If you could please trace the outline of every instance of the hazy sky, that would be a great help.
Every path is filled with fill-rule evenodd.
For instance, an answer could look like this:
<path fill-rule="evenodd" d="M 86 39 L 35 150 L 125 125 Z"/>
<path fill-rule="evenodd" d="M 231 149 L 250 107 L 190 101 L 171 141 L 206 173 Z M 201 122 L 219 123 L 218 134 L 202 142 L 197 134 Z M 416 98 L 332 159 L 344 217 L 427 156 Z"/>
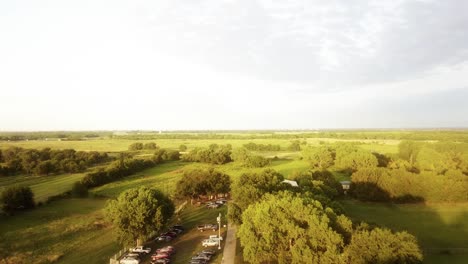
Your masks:
<path fill-rule="evenodd" d="M 195 129 L 303 129 L 328 128 L 468 127 L 468 1 L 450 0 L 329 1 L 213 0 L 84 1 L 80 0 L 24 1 L 0 1 L 0 130 Z"/>

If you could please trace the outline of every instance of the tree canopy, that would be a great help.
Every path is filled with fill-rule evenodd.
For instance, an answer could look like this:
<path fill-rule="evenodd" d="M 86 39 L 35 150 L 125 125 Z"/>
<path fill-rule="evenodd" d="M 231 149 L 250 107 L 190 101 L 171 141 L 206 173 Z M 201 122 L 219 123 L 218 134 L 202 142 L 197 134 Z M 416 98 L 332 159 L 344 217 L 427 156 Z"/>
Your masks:
<path fill-rule="evenodd" d="M 1 207 L 4 212 L 8 214 L 12 214 L 16 211 L 33 208 L 35 205 L 34 199 L 34 195 L 30 187 L 20 186 L 12 186 L 5 189 L 2 193 L 0 197 Z"/>
<path fill-rule="evenodd" d="M 174 213 L 174 206 L 171 200 L 158 190 L 145 187 L 141 187 L 128 190 L 120 194 L 116 200 L 112 200 L 107 203 L 106 210 L 109 218 L 116 227 L 118 239 L 125 245 L 131 245 L 138 240 L 143 241 L 149 238 L 155 232 L 161 231 L 164 226 Z"/>
<path fill-rule="evenodd" d="M 202 195 L 211 195 L 224 194 L 230 192 L 231 181 L 229 175 L 225 174 L 211 167 L 209 168 L 201 168 L 189 169 L 185 170 L 181 179 L 177 182 L 176 187 L 176 192 L 179 197 L 197 198 Z"/>
<path fill-rule="evenodd" d="M 340 263 L 340 255 L 343 245 L 342 237 L 331 228 L 331 220 L 320 203 L 316 201 L 308 201 L 288 193 L 282 193 L 278 195 L 266 194 L 263 200 L 248 207 L 241 216 L 243 221 L 238 233 L 241 244 L 244 249 L 244 258 L 251 263 L 262 263 L 271 261 L 281 263 Z"/>

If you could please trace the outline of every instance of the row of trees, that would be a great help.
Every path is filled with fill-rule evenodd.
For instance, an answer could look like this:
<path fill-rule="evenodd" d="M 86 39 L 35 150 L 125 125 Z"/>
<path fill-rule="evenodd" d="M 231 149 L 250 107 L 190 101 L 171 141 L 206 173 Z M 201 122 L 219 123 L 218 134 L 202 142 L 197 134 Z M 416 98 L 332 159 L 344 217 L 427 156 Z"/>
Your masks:
<path fill-rule="evenodd" d="M 129 145 L 128 149 L 131 151 L 146 150 L 154 150 L 158 148 L 159 148 L 157 144 L 155 142 L 151 142 L 145 143 L 144 144 L 140 142 L 136 142 Z"/>
<path fill-rule="evenodd" d="M 186 161 L 207 163 L 214 164 L 224 164 L 232 161 L 231 157 L 231 153 L 232 147 L 229 145 L 221 145 L 213 144 L 206 148 L 196 148 L 192 149 L 189 153 L 187 153 L 182 156 L 182 160 Z"/>
<path fill-rule="evenodd" d="M 140 171 L 149 168 L 166 161 L 177 160 L 179 159 L 179 153 L 176 151 L 169 151 L 162 149 L 158 149 L 155 153 L 151 158 L 143 159 L 132 158 L 127 156 L 123 154 L 120 155 L 120 158 L 112 163 L 104 169 L 100 169 L 96 172 L 88 173 L 81 181 L 82 184 L 88 188 L 100 186 L 110 182 L 112 182 Z"/>
<path fill-rule="evenodd" d="M 249 143 L 243 145 L 244 148 L 251 151 L 280 151 L 281 149 L 280 145 L 264 144 L 257 144 L 253 142 L 249 142 Z"/>
<path fill-rule="evenodd" d="M 101 153 L 94 151 L 88 152 L 80 151 L 76 151 L 72 149 L 57 150 L 53 150 L 49 148 L 45 148 L 41 150 L 33 149 L 25 149 L 17 147 L 12 147 L 4 150 L 0 150 L 0 175 L 2 176 L 20 174 L 18 173 L 29 174 L 43 175 L 65 173 L 74 173 L 84 171 L 86 168 L 111 160 L 107 153 Z"/>
<path fill-rule="evenodd" d="M 186 133 L 174 132 L 170 132 L 159 134 L 158 132 L 141 134 L 115 135 L 112 137 L 121 139 L 142 140 L 169 139 L 218 139 L 222 140 L 229 139 L 249 140 L 260 139 L 301 139 L 314 138 L 318 139 L 323 138 L 348 139 L 359 141 L 360 140 L 412 140 L 423 141 L 427 140 L 442 141 L 463 142 L 468 143 L 468 135 L 465 130 L 439 131 L 432 131 L 297 131 L 297 133 L 284 133 L 272 131 L 232 131 L 232 133 L 226 133 L 230 131 L 214 131 L 210 133 L 206 133 L 206 131 L 186 131 Z"/>
<path fill-rule="evenodd" d="M 321 170 L 329 168 L 333 166 L 337 170 L 351 173 L 361 168 L 375 167 L 379 166 L 379 160 L 375 154 L 357 147 L 355 144 L 345 143 L 341 144 L 329 146 L 309 147 L 303 151 L 303 158 L 310 161 L 312 168 Z"/>
<path fill-rule="evenodd" d="M 241 164 L 245 167 L 256 168 L 268 166 L 270 164 L 270 160 L 262 156 L 258 155 L 252 155 L 250 151 L 245 148 L 239 148 L 233 150 L 231 156 L 232 160 Z"/>

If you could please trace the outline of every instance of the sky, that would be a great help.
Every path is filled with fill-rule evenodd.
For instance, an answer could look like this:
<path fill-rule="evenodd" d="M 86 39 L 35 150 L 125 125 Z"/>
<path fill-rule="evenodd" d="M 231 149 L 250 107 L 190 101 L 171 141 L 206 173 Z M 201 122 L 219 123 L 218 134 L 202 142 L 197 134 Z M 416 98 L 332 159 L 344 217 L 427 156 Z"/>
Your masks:
<path fill-rule="evenodd" d="M 468 127 L 468 1 L 448 0 L 394 0 L 364 1 L 332 0 L 326 1 L 304 0 L 143 0 L 131 1 L 109 0 L 34 0 L 0 1 L 0 131 L 57 130 L 176 130 L 394 128 Z"/>

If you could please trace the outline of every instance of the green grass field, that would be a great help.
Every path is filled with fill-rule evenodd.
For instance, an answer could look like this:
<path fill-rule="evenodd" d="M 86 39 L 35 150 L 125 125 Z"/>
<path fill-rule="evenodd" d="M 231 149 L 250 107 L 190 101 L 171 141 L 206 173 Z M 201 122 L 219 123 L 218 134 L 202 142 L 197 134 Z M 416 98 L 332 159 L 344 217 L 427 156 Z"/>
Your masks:
<path fill-rule="evenodd" d="M 363 203 L 355 201 L 344 201 L 346 214 L 355 219 L 378 224 L 398 231 L 405 230 L 417 237 L 419 242 L 425 253 L 425 263 L 468 263 L 468 204 L 434 204 L 424 205 L 420 204 L 414 205 L 388 205 L 369 203 Z"/>
<path fill-rule="evenodd" d="M 66 199 L 44 205 L 36 209 L 13 216 L 0 218 L 0 261 L 6 259 L 13 263 L 108 263 L 109 257 L 119 250 L 111 227 L 106 224 L 103 211 L 106 199 L 86 198 L 88 199 Z M 468 263 L 468 204 L 444 205 L 404 205 L 392 206 L 345 201 L 345 207 L 349 215 L 354 218 L 376 223 L 397 230 L 406 230 L 417 236 L 425 251 L 426 263 Z M 145 186 L 155 187 L 168 194 L 173 194 L 176 183 L 181 177 L 183 169 L 210 165 L 187 163 L 179 161 L 165 163 L 123 179 L 91 190 L 91 194 L 113 198 L 123 191 L 134 187 Z M 37 201 L 44 201 L 48 197 L 69 190 L 74 182 L 82 178 L 85 174 L 70 174 L 44 177 L 24 176 L 0 177 L 0 190 L 6 186 L 17 184 L 31 186 Z M 132 142 L 152 142 L 153 140 L 96 139 L 85 141 L 40 141 L 0 142 L 0 148 L 15 146 L 27 148 L 41 148 L 48 147 L 56 149 L 72 148 L 86 151 L 90 150 L 112 152 L 125 151 Z M 206 139 L 200 140 L 162 139 L 153 141 L 163 148 L 178 149 L 179 145 L 184 144 L 190 148 L 207 146 L 214 143 L 221 144 L 230 144 L 235 148 L 250 142 L 261 144 L 279 144 L 285 150 L 292 140 L 284 139 L 238 139 L 232 140 Z M 266 157 L 277 157 L 269 167 L 281 173 L 287 178 L 291 173 L 309 170 L 308 162 L 299 159 L 300 152 L 280 151 L 282 152 L 255 152 Z M 194 252 L 199 249 L 200 240 L 206 235 L 191 231 L 173 243 L 184 250 L 174 259 L 175 263 L 185 263 Z M 216 216 L 218 211 L 189 206 L 181 213 L 180 217 L 186 226 L 192 227 Z M 397 153 L 399 140 L 356 140 L 362 148 L 383 153 Z M 249 169 L 234 162 L 215 167 L 231 176 L 235 182 L 241 174 L 250 171 L 259 171 L 264 168 Z M 307 143 L 314 146 L 322 144 L 349 140 L 318 138 L 308 138 Z M 340 180 L 350 179 L 348 175 L 334 172 L 335 177 Z M 445 249 L 453 249 L 453 255 L 438 254 Z M 460 249 L 465 253 L 459 254 Z"/>
<path fill-rule="evenodd" d="M 26 148 L 43 149 L 41 148 L 62 149 L 74 149 L 78 151 L 93 151 L 112 152 L 127 151 L 129 145 L 135 142 L 140 142 L 144 143 L 151 142 L 156 142 L 160 147 L 165 148 L 178 149 L 181 144 L 185 145 L 190 149 L 196 147 L 207 147 L 212 144 L 230 144 L 235 148 L 240 147 L 245 144 L 250 142 L 254 142 L 258 144 L 276 144 L 280 145 L 283 151 L 278 153 L 264 152 L 266 156 L 288 157 L 290 155 L 296 157 L 297 153 L 285 151 L 291 143 L 292 139 L 200 139 L 169 139 L 147 140 L 108 139 L 101 138 L 99 139 L 76 141 L 64 141 L 52 140 L 48 141 L 42 140 L 18 141 L 4 141 L 0 142 L 0 149 L 4 149 L 12 146 Z M 360 142 L 362 147 L 366 149 L 373 150 L 384 153 L 396 153 L 399 140 L 348 140 L 328 138 L 309 138 L 304 140 L 310 145 L 317 146 L 322 142 L 324 143 L 345 142 Z"/>
<path fill-rule="evenodd" d="M 108 261 L 108 256 L 112 255 L 118 248 L 111 233 L 111 227 L 106 224 L 102 210 L 106 201 L 102 199 L 66 199 L 48 204 L 33 210 L 10 217 L 4 217 L 0 218 L 1 223 L 0 228 L 0 258 L 6 260 L 6 263 L 51 263 L 57 261 L 61 263 L 103 263 Z M 92 254 L 84 254 L 87 252 Z"/>
<path fill-rule="evenodd" d="M 65 174 L 50 176 L 18 176 L 0 177 L 0 192 L 8 186 L 17 185 L 30 186 L 34 194 L 34 198 L 36 202 L 41 202 L 46 201 L 48 197 L 60 194 L 67 191 L 71 190 L 74 182 L 79 181 L 85 176 L 85 173 L 80 173 L 76 174 Z"/>

